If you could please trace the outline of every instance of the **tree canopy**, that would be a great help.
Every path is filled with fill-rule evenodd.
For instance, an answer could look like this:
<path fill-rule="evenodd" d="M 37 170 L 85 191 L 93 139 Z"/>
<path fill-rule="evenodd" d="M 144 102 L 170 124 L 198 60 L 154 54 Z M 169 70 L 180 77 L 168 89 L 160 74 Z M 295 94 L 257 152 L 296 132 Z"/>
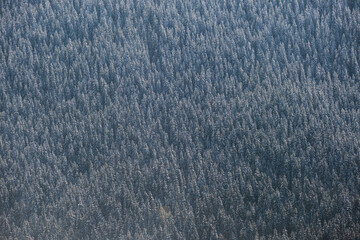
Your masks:
<path fill-rule="evenodd" d="M 256 0 L 182 0 L 123 0 L 2 0 L 0 4 L 0 239 L 315 239 L 360 239 L 360 2 L 351 0 L 268 1 Z"/>

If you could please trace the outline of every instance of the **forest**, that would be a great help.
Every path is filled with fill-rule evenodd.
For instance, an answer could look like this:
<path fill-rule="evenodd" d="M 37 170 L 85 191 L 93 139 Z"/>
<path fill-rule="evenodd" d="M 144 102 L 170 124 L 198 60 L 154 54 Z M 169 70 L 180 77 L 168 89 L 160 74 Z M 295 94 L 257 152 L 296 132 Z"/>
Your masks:
<path fill-rule="evenodd" d="M 258 239 L 360 239 L 360 1 L 352 0 L 110 0 L 0 0 L 0 239 Z"/>

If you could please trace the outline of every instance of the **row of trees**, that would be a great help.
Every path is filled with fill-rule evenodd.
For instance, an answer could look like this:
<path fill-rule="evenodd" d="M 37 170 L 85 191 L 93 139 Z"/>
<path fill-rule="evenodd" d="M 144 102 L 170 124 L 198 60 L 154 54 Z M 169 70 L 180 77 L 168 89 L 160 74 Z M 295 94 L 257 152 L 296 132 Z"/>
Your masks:
<path fill-rule="evenodd" d="M 0 1 L 0 238 L 69 239 L 279 239 L 353 239 L 360 238 L 360 148 L 360 55 L 359 51 L 360 21 L 359 1 L 341 0 L 285 1 L 281 0 L 263 1 L 211 0 L 207 1 L 79 0 Z"/>

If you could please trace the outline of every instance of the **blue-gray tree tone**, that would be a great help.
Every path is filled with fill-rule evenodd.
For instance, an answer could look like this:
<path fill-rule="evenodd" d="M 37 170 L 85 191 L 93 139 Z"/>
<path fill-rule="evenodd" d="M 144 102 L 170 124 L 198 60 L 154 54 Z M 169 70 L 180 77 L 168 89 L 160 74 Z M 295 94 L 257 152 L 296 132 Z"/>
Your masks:
<path fill-rule="evenodd" d="M 256 239 L 360 239 L 360 2 L 355 0 L 61 0 L 0 0 L 0 239 Z"/>

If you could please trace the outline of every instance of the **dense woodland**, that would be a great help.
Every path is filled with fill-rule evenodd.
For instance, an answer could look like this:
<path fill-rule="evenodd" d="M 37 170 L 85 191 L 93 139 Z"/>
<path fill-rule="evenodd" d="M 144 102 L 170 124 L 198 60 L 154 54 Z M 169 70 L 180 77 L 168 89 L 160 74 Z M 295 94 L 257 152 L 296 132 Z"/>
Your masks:
<path fill-rule="evenodd" d="M 360 1 L 353 0 L 142 0 L 0 0 L 0 239 L 360 239 Z"/>

